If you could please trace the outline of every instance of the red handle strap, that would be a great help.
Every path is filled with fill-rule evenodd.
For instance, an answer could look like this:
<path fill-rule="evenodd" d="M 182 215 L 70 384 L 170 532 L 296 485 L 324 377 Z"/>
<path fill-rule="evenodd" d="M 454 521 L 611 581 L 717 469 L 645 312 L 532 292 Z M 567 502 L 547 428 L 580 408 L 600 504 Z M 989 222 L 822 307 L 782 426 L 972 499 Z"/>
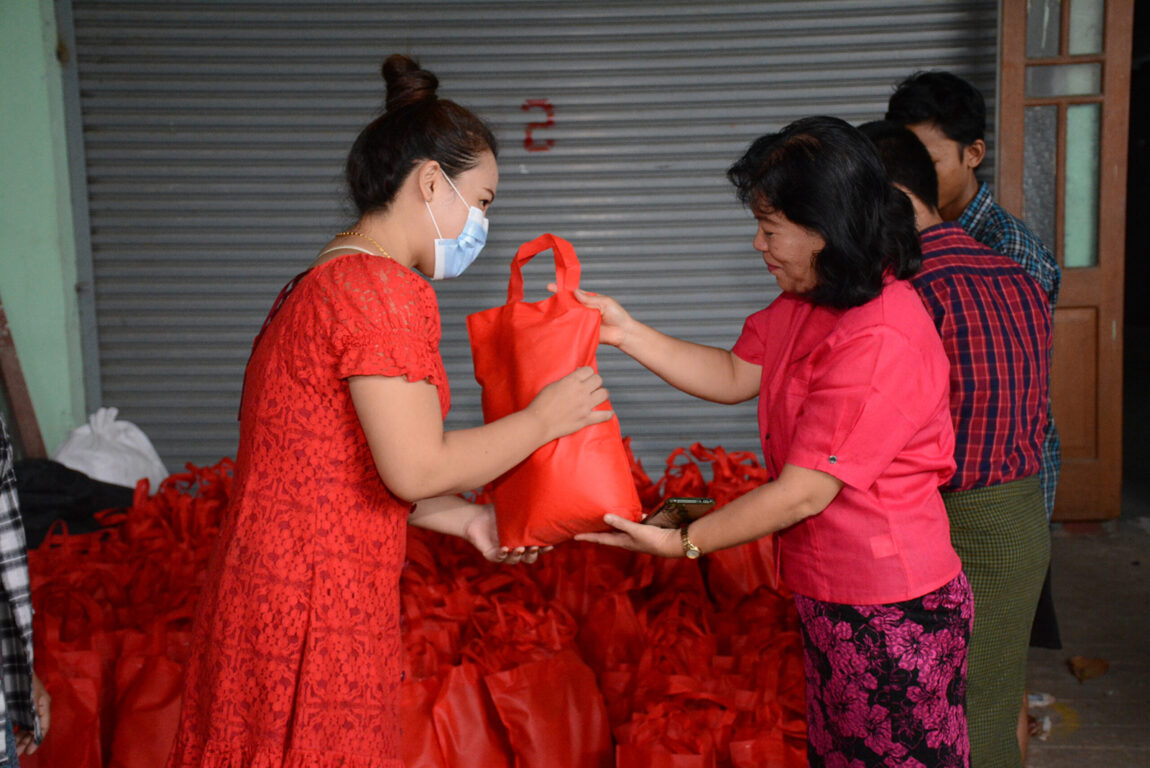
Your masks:
<path fill-rule="evenodd" d="M 511 273 L 508 291 L 508 302 L 522 301 L 524 297 L 522 267 L 535 256 L 549 249 L 553 251 L 556 270 L 556 283 L 560 291 L 578 289 L 580 280 L 581 268 L 573 246 L 570 242 L 554 235 L 547 233 L 523 244 L 518 250 L 511 264 Z"/>

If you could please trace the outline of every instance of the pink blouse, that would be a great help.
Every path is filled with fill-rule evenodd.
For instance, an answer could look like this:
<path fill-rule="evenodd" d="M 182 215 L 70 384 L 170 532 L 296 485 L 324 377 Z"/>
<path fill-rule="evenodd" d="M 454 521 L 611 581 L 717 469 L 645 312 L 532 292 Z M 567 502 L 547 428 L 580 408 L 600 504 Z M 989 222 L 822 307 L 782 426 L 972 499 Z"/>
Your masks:
<path fill-rule="evenodd" d="M 824 601 L 851 604 L 882 604 L 916 598 L 947 584 L 962 568 L 950 542 L 948 518 L 937 487 L 954 475 L 954 435 L 949 409 L 949 365 L 937 332 L 913 288 L 906 281 L 888 280 L 878 298 L 848 311 L 816 306 L 796 295 L 783 294 L 767 308 L 750 316 L 732 351 L 742 359 L 763 368 L 758 410 L 765 464 L 772 477 L 777 477 L 786 463 L 832 474 L 846 485 L 824 511 L 776 535 L 776 559 L 782 580 L 797 593 Z"/>

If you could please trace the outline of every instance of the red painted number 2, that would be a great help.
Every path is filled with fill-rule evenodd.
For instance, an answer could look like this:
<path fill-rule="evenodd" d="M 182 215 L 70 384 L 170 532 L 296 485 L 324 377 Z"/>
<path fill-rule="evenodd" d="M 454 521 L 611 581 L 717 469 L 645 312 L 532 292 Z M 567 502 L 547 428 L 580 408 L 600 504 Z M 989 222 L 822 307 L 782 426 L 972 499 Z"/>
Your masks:
<path fill-rule="evenodd" d="M 528 152 L 538 152 L 547 151 L 554 146 L 554 139 L 548 139 L 538 140 L 533 137 L 533 130 L 553 127 L 555 123 L 554 118 L 554 109 L 548 99 L 527 99 L 522 106 L 523 111 L 529 111 L 533 109 L 542 109 L 546 115 L 546 122 L 532 122 L 528 123 L 525 130 L 524 147 Z"/>

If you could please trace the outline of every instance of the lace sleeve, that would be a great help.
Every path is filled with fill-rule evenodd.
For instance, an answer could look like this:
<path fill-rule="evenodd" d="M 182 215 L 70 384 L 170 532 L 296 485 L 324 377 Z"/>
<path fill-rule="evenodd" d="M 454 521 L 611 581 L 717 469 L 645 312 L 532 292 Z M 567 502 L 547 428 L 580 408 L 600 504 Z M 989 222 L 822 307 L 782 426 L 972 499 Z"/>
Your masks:
<path fill-rule="evenodd" d="M 321 297 L 330 316 L 331 342 L 337 361 L 337 373 L 342 378 L 358 375 L 404 376 L 410 381 L 428 380 L 437 387 L 446 383 L 439 351 L 440 323 L 434 292 L 422 278 L 392 261 L 364 254 L 343 257 L 330 264 L 319 277 Z"/>

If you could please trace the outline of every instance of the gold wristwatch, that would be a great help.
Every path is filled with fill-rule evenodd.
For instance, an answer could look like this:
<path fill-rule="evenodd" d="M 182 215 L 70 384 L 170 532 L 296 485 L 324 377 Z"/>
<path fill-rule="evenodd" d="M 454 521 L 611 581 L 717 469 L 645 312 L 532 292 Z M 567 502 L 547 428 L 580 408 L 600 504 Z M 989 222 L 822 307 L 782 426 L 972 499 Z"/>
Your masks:
<path fill-rule="evenodd" d="M 690 539 L 688 533 L 689 524 L 680 527 L 680 533 L 681 541 L 685 557 L 692 560 L 697 559 L 701 556 L 702 552 Z"/>

